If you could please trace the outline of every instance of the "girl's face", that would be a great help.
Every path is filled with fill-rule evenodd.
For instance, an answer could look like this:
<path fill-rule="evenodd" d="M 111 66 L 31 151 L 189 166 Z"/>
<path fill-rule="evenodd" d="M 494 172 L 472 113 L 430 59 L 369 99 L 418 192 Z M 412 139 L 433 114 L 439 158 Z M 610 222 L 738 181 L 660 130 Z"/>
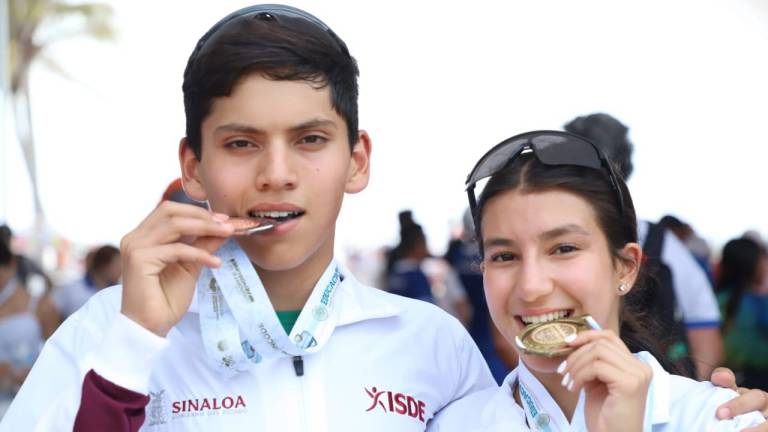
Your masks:
<path fill-rule="evenodd" d="M 530 323 L 547 321 L 564 316 L 592 315 L 604 328 L 614 330 L 618 335 L 620 296 L 630 290 L 635 281 L 641 256 L 640 247 L 635 243 L 628 243 L 621 252 L 634 263 L 628 263 L 613 258 L 592 206 L 578 195 L 561 190 L 527 193 L 511 190 L 497 194 L 486 203 L 482 215 L 482 235 L 485 257 L 483 263 L 484 286 L 492 319 L 505 338 L 514 344 L 514 338 Z M 528 368 L 545 372 L 553 372 L 563 359 L 521 355 Z M 620 294 L 618 287 L 623 282 L 626 286 L 625 292 Z"/>

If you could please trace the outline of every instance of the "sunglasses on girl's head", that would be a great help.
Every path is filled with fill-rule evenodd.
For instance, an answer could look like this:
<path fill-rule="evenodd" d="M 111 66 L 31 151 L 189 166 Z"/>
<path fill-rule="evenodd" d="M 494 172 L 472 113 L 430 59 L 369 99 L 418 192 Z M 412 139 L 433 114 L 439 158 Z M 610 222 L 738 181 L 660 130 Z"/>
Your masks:
<path fill-rule="evenodd" d="M 521 154 L 527 151 L 532 151 L 537 160 L 547 166 L 579 166 L 598 170 L 606 173 L 617 198 L 620 214 L 624 215 L 624 197 L 619 186 L 618 178 L 609 161 L 595 145 L 586 139 L 566 132 L 556 131 L 534 131 L 517 135 L 507 139 L 495 146 L 484 155 L 479 160 L 468 176 L 465 184 L 472 216 L 477 227 L 478 225 L 477 201 L 474 191 L 477 182 L 492 176 L 500 171 Z"/>

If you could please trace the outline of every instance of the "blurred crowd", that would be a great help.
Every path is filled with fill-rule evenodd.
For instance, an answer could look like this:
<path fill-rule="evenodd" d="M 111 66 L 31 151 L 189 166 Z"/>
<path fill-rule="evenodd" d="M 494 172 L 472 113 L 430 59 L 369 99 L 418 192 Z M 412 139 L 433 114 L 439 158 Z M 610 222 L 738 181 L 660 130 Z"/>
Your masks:
<path fill-rule="evenodd" d="M 653 306 L 656 320 L 668 337 L 668 354 L 684 374 L 706 380 L 714 367 L 725 365 L 734 370 L 741 386 L 768 390 L 768 256 L 766 241 L 752 230 L 737 235 L 719 250 L 712 250 L 705 239 L 707 233 L 698 233 L 692 225 L 668 214 L 658 221 L 638 221 L 639 238 L 644 251 L 647 276 L 644 285 L 647 294 L 643 300 Z M 499 334 L 490 319 L 483 289 L 483 281 L 472 219 L 467 210 L 442 256 L 432 253 L 423 229 L 410 209 L 399 212 L 399 240 L 397 244 L 384 246 L 382 254 L 348 256 L 348 266 L 363 280 L 390 292 L 432 303 L 450 313 L 464 325 L 475 341 L 499 383 L 517 363 L 516 351 Z M 44 343 L 62 321 L 79 309 L 95 292 L 121 282 L 120 250 L 112 245 L 96 245 L 83 257 L 81 275 L 55 282 L 36 261 L 14 249 L 13 233 L 7 225 L 0 226 L 0 416 L 20 386 Z M 626 179 L 632 174 L 632 144 L 628 138 L 628 127 L 608 114 L 593 114 L 576 118 L 564 126 L 567 131 L 588 138 L 600 147 Z M 166 188 L 161 199 L 205 206 L 187 198 L 178 179 Z"/>

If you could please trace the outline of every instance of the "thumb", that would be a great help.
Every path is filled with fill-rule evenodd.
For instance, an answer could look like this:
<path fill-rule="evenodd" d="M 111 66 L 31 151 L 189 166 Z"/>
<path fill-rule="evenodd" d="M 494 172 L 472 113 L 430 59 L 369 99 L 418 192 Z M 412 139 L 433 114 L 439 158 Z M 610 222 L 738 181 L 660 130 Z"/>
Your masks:
<path fill-rule="evenodd" d="M 712 373 L 710 379 L 712 383 L 716 386 L 733 390 L 737 390 L 736 379 L 734 373 L 730 369 L 723 367 L 717 367 Z"/>

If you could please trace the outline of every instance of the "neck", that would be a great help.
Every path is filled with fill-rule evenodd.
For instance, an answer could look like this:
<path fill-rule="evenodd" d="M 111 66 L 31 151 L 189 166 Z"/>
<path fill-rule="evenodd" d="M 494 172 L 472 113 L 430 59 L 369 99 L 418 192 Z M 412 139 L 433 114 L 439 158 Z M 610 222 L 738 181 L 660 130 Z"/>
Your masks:
<path fill-rule="evenodd" d="M 256 267 L 256 269 L 273 306 L 276 311 L 298 310 L 302 309 L 320 278 L 330 263 L 332 256 L 322 259 L 318 259 L 303 263 L 301 267 L 283 271 L 272 271 Z"/>
<path fill-rule="evenodd" d="M 569 422 L 572 420 L 579 397 L 579 393 L 570 391 L 561 384 L 562 376 L 556 373 L 546 373 L 532 370 L 529 368 L 528 370 L 537 378 L 557 404 Z M 519 388 L 515 395 L 518 403 L 522 405 L 518 394 Z"/>
<path fill-rule="evenodd" d="M 100 276 L 101 275 L 90 273 L 89 277 L 95 288 L 98 290 L 105 288 L 106 288 L 107 282 L 104 277 Z"/>

